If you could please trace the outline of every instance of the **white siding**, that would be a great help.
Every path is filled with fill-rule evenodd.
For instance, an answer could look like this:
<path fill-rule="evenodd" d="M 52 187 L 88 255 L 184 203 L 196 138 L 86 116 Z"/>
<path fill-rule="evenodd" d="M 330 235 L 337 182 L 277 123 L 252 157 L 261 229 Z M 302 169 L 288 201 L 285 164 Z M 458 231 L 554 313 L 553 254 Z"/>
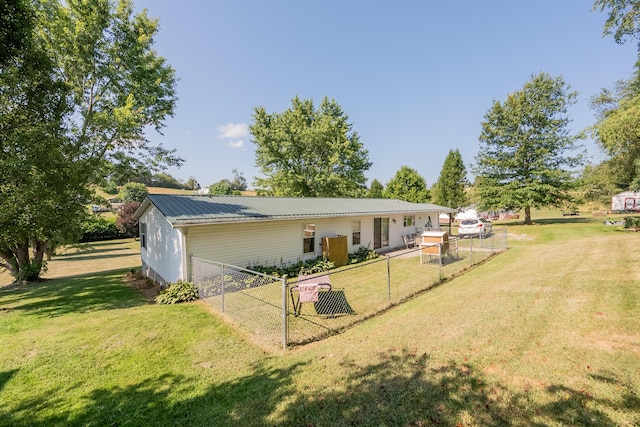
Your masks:
<path fill-rule="evenodd" d="M 141 247 L 141 257 L 143 264 L 148 266 L 167 283 L 171 283 L 183 278 L 183 264 L 182 260 L 183 254 L 182 234 L 178 229 L 174 229 L 164 216 L 159 212 L 155 206 L 151 206 L 141 217 L 139 222 L 146 224 L 147 231 L 146 242 L 146 249 Z"/>
<path fill-rule="evenodd" d="M 362 246 L 373 248 L 373 215 L 363 217 L 344 217 L 328 219 L 321 219 L 270 221 L 255 223 L 241 223 L 192 226 L 185 230 L 187 245 L 187 259 L 193 256 L 243 267 L 250 267 L 254 265 L 274 265 L 287 264 L 316 257 L 322 255 L 321 238 L 339 235 L 346 235 L 350 254 Z M 438 212 L 416 212 L 415 217 L 416 225 L 408 227 L 403 226 L 404 215 L 380 216 L 390 218 L 389 247 L 404 247 L 402 235 L 413 233 L 424 228 L 430 214 L 433 223 L 437 226 Z M 303 254 L 303 230 L 306 224 L 315 224 L 315 232 L 314 253 Z M 352 245 L 352 223 L 355 219 L 361 221 L 361 244 Z"/>

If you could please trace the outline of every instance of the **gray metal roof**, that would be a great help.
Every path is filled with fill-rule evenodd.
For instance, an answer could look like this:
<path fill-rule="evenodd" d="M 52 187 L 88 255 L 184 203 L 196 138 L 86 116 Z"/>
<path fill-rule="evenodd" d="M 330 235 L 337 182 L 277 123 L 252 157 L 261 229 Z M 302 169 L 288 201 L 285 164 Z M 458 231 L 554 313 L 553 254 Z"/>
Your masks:
<path fill-rule="evenodd" d="M 149 194 L 136 213 L 137 218 L 153 203 L 173 226 L 204 224 L 239 222 L 251 222 L 267 220 L 307 218 L 324 218 L 352 216 L 395 214 L 423 212 L 455 212 L 455 210 L 433 204 L 418 204 L 392 199 L 384 199 L 310 198 L 292 198 L 229 196 L 183 195 Z"/>

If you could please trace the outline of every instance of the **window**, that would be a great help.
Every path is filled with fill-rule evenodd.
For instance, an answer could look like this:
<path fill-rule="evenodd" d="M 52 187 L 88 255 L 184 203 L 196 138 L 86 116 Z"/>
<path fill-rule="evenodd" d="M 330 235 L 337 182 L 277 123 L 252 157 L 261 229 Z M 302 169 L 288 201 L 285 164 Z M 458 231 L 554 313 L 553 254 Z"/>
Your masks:
<path fill-rule="evenodd" d="M 140 240 L 141 248 L 146 249 L 147 247 L 146 236 L 147 238 L 147 230 L 146 223 L 140 223 Z"/>
<path fill-rule="evenodd" d="M 315 252 L 315 247 L 314 243 L 315 239 L 315 224 L 305 224 L 303 232 L 303 253 L 311 253 Z"/>
<path fill-rule="evenodd" d="M 415 225 L 415 216 L 404 216 L 404 218 L 403 223 L 404 227 L 410 227 Z"/>
<path fill-rule="evenodd" d="M 352 245 L 360 244 L 361 242 L 361 221 L 352 221 Z"/>

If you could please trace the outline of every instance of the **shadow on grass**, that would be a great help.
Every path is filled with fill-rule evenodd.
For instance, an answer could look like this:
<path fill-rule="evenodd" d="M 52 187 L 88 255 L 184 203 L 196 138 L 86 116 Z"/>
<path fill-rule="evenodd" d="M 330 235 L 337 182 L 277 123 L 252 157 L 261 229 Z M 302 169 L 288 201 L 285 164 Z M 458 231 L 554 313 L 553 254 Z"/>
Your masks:
<path fill-rule="evenodd" d="M 14 310 L 20 310 L 36 316 L 49 317 L 60 316 L 69 313 L 78 313 L 137 306 L 147 304 L 142 295 L 125 283 L 123 279 L 124 275 L 128 270 L 122 269 L 108 272 L 52 279 L 24 284 L 16 284 L 0 288 L 0 304 L 7 306 Z"/>
<path fill-rule="evenodd" d="M 73 246 L 63 253 L 59 253 L 54 256 L 54 260 L 76 260 L 95 259 L 107 257 L 115 257 L 133 255 L 139 254 L 135 249 L 131 248 L 131 239 L 127 239 L 125 240 L 113 240 L 98 242 L 83 243 Z M 118 252 L 128 252 L 122 254 Z"/>
<path fill-rule="evenodd" d="M 121 253 L 117 253 L 115 254 L 111 252 L 122 250 L 128 250 L 125 248 L 121 248 L 104 252 L 109 252 L 108 254 L 102 253 L 97 253 L 93 255 L 76 255 L 56 256 L 55 259 L 59 261 L 70 262 L 81 261 L 96 260 L 115 259 L 125 257 L 137 256 L 138 254 L 132 251 Z"/>
<path fill-rule="evenodd" d="M 18 369 L 11 369 L 13 370 L 3 371 L 5 372 L 0 372 L 0 391 L 1 391 L 5 384 L 13 377 L 16 372 L 18 372 Z"/>
<path fill-rule="evenodd" d="M 533 397 L 526 390 L 518 393 L 490 382 L 470 364 L 431 365 L 429 356 L 404 350 L 378 356 L 378 361 L 366 366 L 345 363 L 347 375 L 328 388 L 314 385 L 314 378 L 304 375 L 320 375 L 319 371 L 306 372 L 306 364 L 295 364 L 285 368 L 269 368 L 261 364 L 255 367 L 253 374 L 211 386 L 203 392 L 192 396 L 196 379 L 168 374 L 124 387 L 93 390 L 81 399 L 84 403 L 80 409 L 70 412 L 68 403 L 62 400 L 63 392 L 33 398 L 21 403 L 9 411 L 0 409 L 0 414 L 12 425 L 141 425 L 264 426 L 268 425 L 315 426 L 387 425 L 391 426 L 462 425 L 500 426 L 505 425 L 539 426 L 554 425 L 615 425 L 614 421 L 602 410 L 637 409 L 637 397 L 614 403 L 610 399 L 594 397 L 589 393 L 560 385 L 551 385 Z M 42 410 L 52 406 L 61 408 L 51 416 L 44 416 Z M 633 390 L 613 378 L 632 396 Z"/>

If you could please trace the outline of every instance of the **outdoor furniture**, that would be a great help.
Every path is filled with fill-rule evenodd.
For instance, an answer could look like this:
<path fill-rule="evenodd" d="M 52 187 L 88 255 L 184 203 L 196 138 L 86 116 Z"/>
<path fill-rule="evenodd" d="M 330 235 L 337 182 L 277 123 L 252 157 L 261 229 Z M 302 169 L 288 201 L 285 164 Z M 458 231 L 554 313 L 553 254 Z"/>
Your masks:
<path fill-rule="evenodd" d="M 407 249 L 411 247 L 415 247 L 416 245 L 416 235 L 414 234 L 409 234 L 407 235 L 403 235 L 402 237 L 405 245 Z"/>
<path fill-rule="evenodd" d="M 298 316 L 300 312 L 302 303 L 310 302 L 317 303 L 319 300 L 319 291 L 331 291 L 330 274 L 324 273 L 325 274 L 313 275 L 302 275 L 298 276 L 298 280 L 296 285 L 290 288 L 290 294 L 294 311 L 294 316 Z M 296 291 L 298 295 L 297 300 L 294 296 L 294 291 Z"/>

